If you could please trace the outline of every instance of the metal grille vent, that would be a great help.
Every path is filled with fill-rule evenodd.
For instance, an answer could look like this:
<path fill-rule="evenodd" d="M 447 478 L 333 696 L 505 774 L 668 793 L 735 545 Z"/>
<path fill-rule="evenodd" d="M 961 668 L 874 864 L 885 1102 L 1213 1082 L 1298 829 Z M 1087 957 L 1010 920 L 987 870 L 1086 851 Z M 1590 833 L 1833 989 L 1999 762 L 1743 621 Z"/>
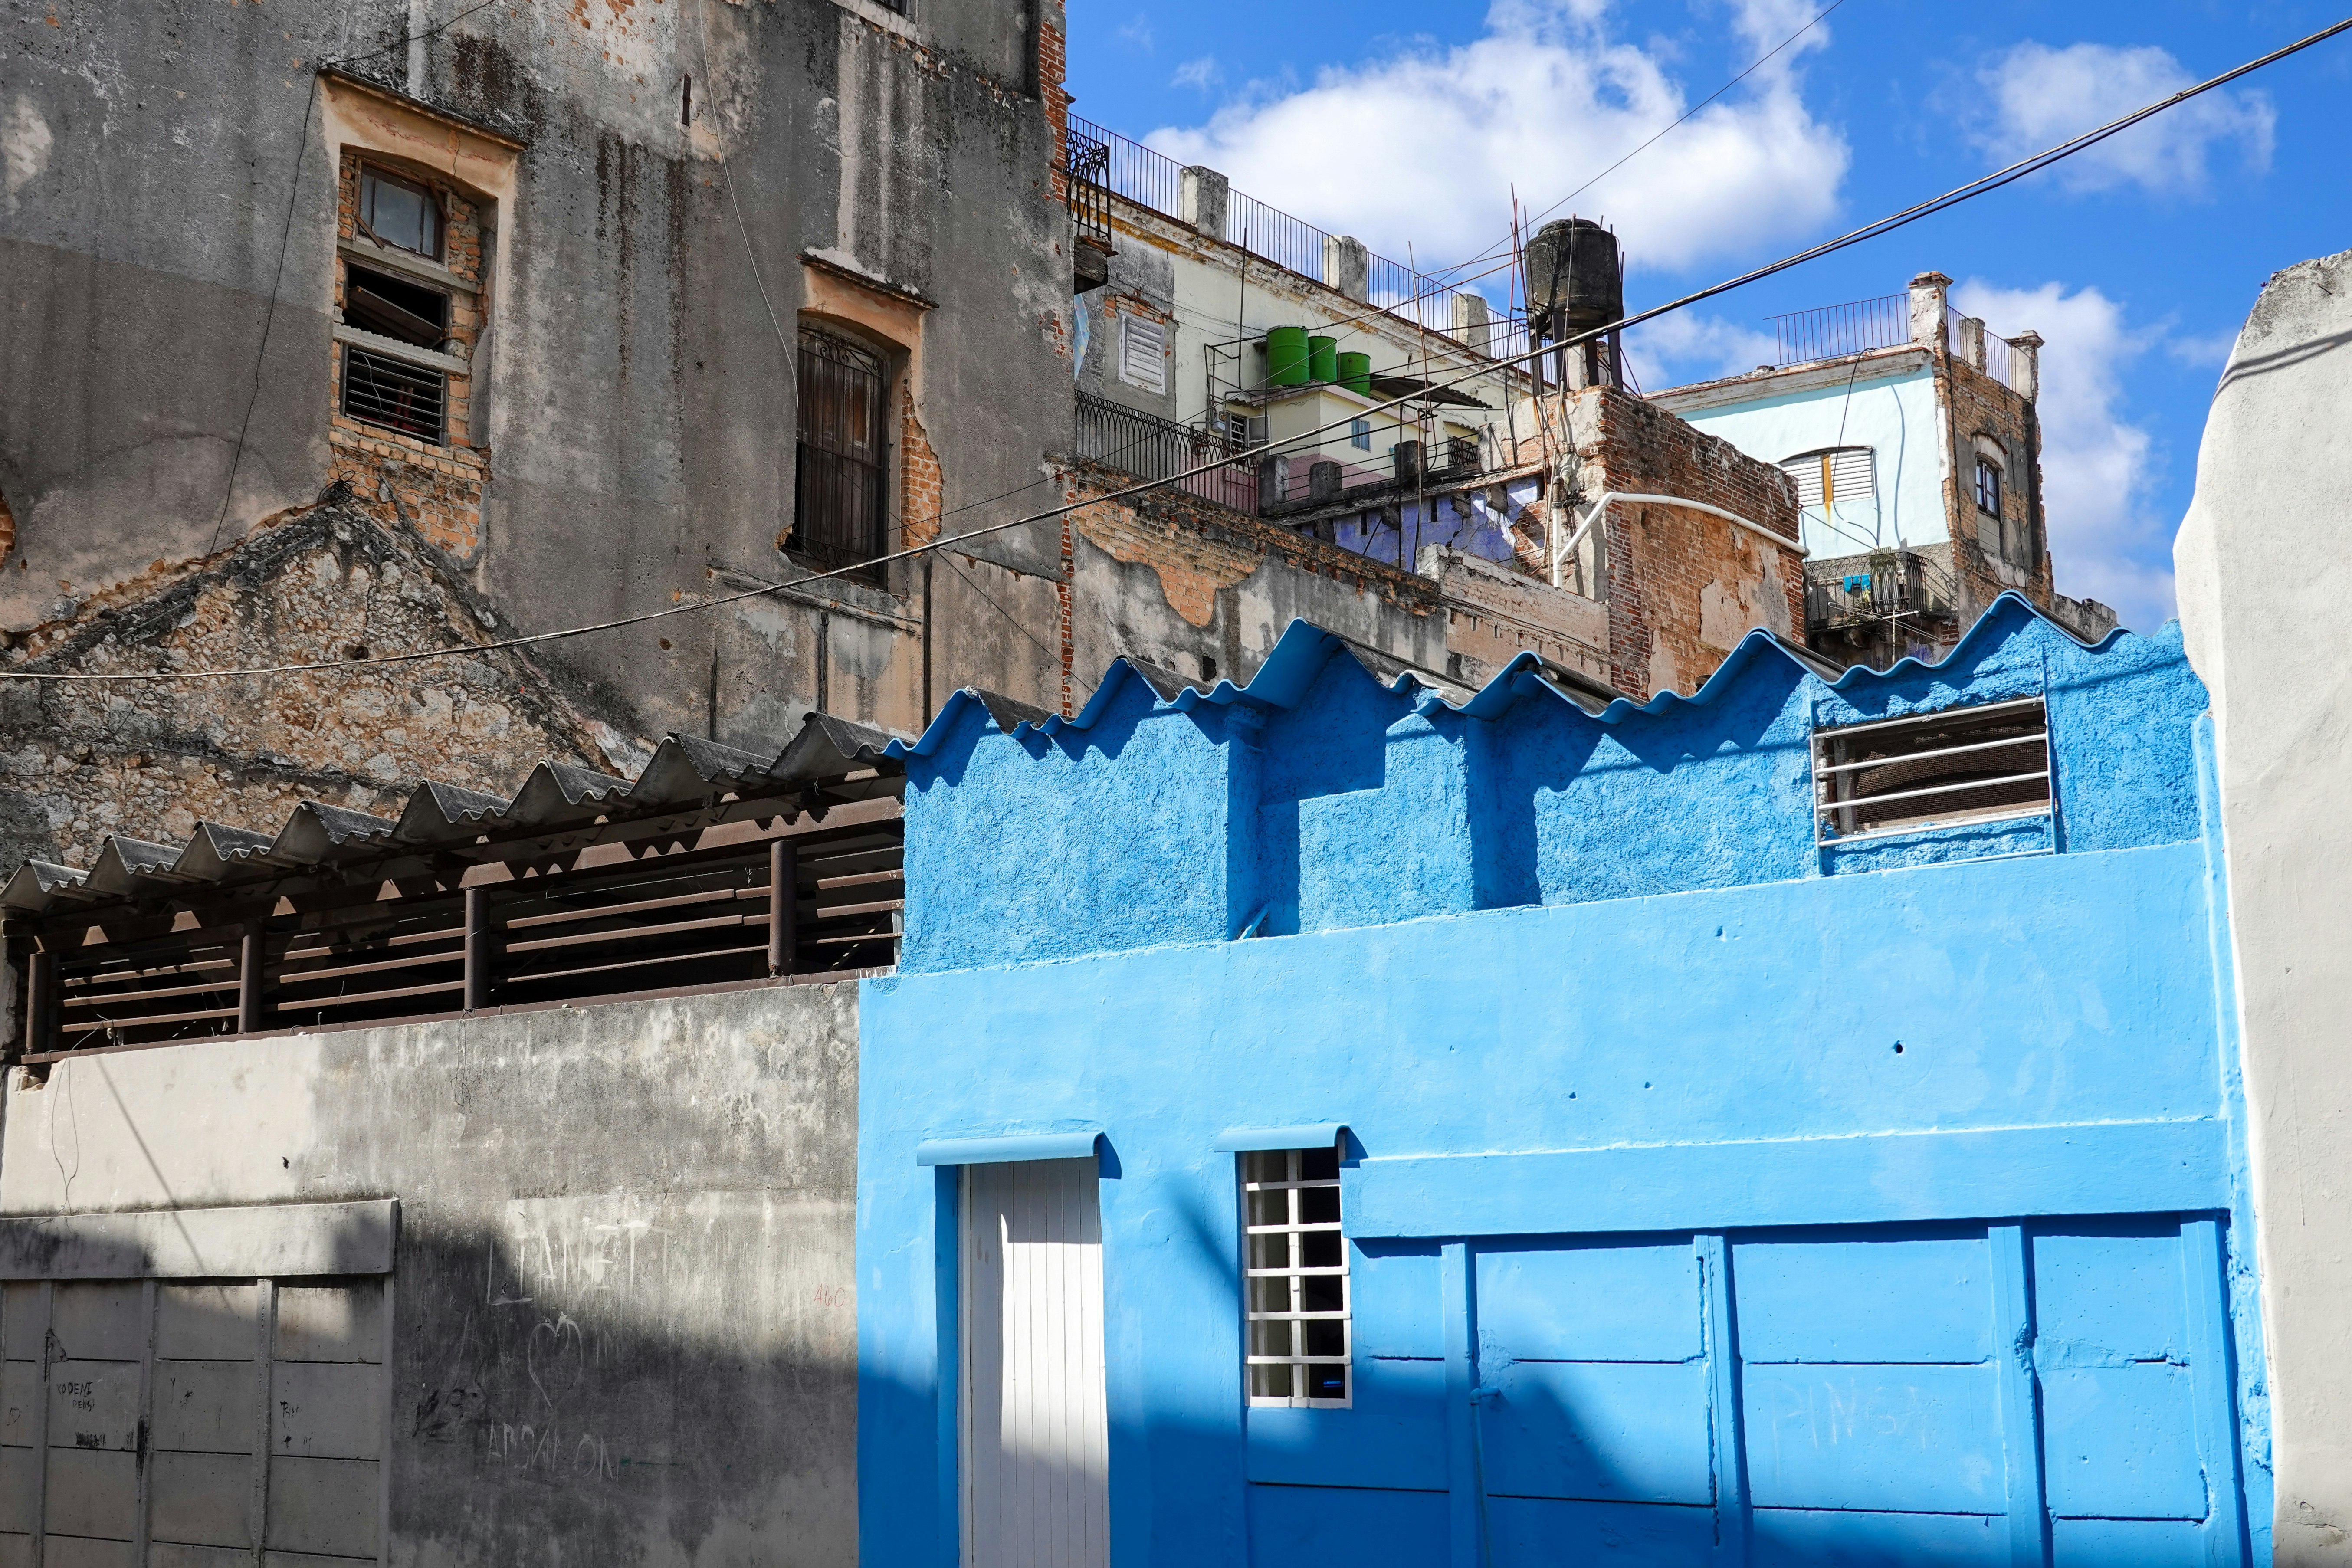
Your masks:
<path fill-rule="evenodd" d="M 446 372 L 408 363 L 385 354 L 348 343 L 343 345 L 342 412 L 351 418 L 401 432 L 437 445 L 444 443 L 447 380 Z"/>
<path fill-rule="evenodd" d="M 1944 826 L 2049 816 L 2053 810 L 2046 703 L 2037 697 L 1944 710 L 1936 714 L 1817 731 L 1813 739 L 1817 842 L 1825 847 Z"/>

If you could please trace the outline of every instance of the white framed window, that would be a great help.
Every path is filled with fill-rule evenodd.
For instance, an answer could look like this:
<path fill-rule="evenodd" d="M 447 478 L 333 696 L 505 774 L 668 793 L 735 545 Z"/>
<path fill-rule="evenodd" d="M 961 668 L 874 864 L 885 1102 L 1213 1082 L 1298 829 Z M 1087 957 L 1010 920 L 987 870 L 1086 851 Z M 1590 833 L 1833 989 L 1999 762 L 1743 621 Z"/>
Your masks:
<path fill-rule="evenodd" d="M 1947 826 L 2048 816 L 2054 810 L 2046 702 L 2038 697 L 1945 710 L 1926 715 L 1816 730 L 1813 738 L 1817 841 L 1823 847 Z"/>
<path fill-rule="evenodd" d="M 1801 508 L 1817 508 L 1869 499 L 1875 494 L 1874 449 L 1867 447 L 1846 447 L 1807 453 L 1786 459 L 1780 465 L 1795 481 Z"/>
<path fill-rule="evenodd" d="M 1166 326 L 1161 322 L 1131 315 L 1121 316 L 1120 379 L 1154 394 L 1164 394 L 1166 387 Z"/>
<path fill-rule="evenodd" d="M 1244 1252 L 1244 1289 L 1246 1377 L 1250 1403 L 1255 1406 L 1344 1407 L 1351 1403 L 1351 1330 L 1347 1247 L 1342 1226 L 1337 1147 L 1247 1152 L 1240 1155 Z"/>
<path fill-rule="evenodd" d="M 1350 421 L 1349 433 L 1350 444 L 1357 449 L 1370 451 L 1371 447 L 1371 428 L 1369 419 L 1358 418 Z"/>

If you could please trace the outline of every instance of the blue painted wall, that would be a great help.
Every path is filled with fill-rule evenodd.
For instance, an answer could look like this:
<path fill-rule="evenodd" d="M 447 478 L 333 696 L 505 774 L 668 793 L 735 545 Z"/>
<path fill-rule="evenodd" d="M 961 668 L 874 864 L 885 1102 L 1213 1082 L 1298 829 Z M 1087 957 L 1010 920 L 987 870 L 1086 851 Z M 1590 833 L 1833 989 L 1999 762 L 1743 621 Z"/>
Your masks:
<path fill-rule="evenodd" d="M 870 1563 L 955 1563 L 953 1171 L 916 1166 L 920 1140 L 1102 1126 L 1109 1137 L 1102 1194 L 1114 1556 L 1120 1564 L 1287 1562 L 1305 1552 L 1372 1563 L 1537 1563 L 1615 1545 L 1637 1561 L 2266 1562 L 2269 1508 L 2236 1095 L 2216 1009 L 2226 951 L 2199 785 L 2200 689 L 2172 632 L 2083 647 L 2014 599 L 2000 603 L 1942 668 L 1852 673 L 1833 685 L 1759 634 L 1696 695 L 1584 713 L 1517 666 L 1463 709 L 1372 679 L 1323 634 L 1295 626 L 1249 688 L 1165 702 L 1115 670 L 1080 720 L 1001 733 L 976 700 L 953 700 L 908 757 L 908 929 L 901 973 L 864 984 L 858 1222 L 864 1555 Z M 1350 1410 L 1249 1409 L 1243 1397 L 1235 1162 L 1213 1149 L 1222 1128 L 1344 1121 L 1358 1394 Z M 2054 821 L 1815 847 L 1807 757 L 1811 727 L 2046 691 L 2057 773 Z"/>

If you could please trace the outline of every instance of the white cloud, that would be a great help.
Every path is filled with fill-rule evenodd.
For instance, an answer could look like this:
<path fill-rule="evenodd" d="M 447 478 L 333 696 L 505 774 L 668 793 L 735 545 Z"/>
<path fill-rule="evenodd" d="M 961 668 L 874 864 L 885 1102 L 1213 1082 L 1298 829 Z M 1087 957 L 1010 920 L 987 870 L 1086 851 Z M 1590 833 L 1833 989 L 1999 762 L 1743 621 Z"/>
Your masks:
<path fill-rule="evenodd" d="M 1743 374 L 1777 362 L 1779 349 L 1774 335 L 1729 321 L 1684 309 L 1627 331 L 1625 350 L 1634 377 L 1641 386 L 1651 390 Z"/>
<path fill-rule="evenodd" d="M 1978 75 L 1987 96 L 1963 115 L 1975 142 L 2000 164 L 2011 163 L 2193 85 L 2195 79 L 2167 51 L 2158 47 L 2119 47 L 2082 42 L 2062 49 L 2030 41 L 2017 45 Z M 2275 114 L 2268 97 L 2259 92 L 2216 89 L 2058 163 L 2053 175 L 2070 191 L 2087 192 L 2136 184 L 2158 196 L 2199 196 L 2207 190 L 2213 152 L 2233 145 L 2248 172 L 2266 172 L 2273 151 Z"/>
<path fill-rule="evenodd" d="M 1160 130 L 1146 140 L 1169 155 L 1222 169 L 1239 189 L 1402 261 L 1411 242 L 1423 258 L 1464 258 L 1500 244 L 1509 232 L 1508 185 L 1538 208 L 1596 175 L 1674 121 L 1715 82 L 1687 91 L 1654 54 L 1611 37 L 1609 0 L 1493 0 L 1481 37 L 1459 47 L 1413 40 L 1364 67 L 1325 68 L 1309 87 L 1257 83 L 1200 128 Z M 1811 229 L 1833 212 L 1851 153 L 1841 133 L 1814 121 L 1802 100 L 1795 61 L 1828 38 L 1820 26 L 1738 88 L 1573 202 L 1575 211 L 1610 220 L 1633 264 L 1676 268 Z M 1736 24 L 1759 54 L 1781 42 L 1817 8 L 1804 0 L 1738 0 Z"/>
<path fill-rule="evenodd" d="M 2237 342 L 2239 331 L 2234 328 L 2227 328 L 2211 333 L 2197 335 L 2169 337 L 2164 344 L 2165 353 L 2184 364 L 2218 371 L 2225 365 Z"/>
<path fill-rule="evenodd" d="M 1133 51 L 1148 54 L 1154 50 L 1155 37 L 1148 14 L 1139 12 L 1126 23 L 1114 29 L 1114 36 Z"/>
<path fill-rule="evenodd" d="M 2044 514 L 2059 592 L 2095 598 L 2116 607 L 2125 626 L 2149 632 L 2174 614 L 2170 542 L 2173 527 L 2153 514 L 2148 499 L 2158 459 L 2149 430 L 2126 418 L 2123 388 L 2127 369 L 2158 342 L 2158 331 L 2127 325 L 2122 307 L 2092 286 L 2070 292 L 2054 281 L 2031 289 L 2003 289 L 1973 279 L 1954 289 L 1955 304 L 2005 338 L 2032 329 L 2043 336 L 2038 409 L 2042 427 Z"/>
<path fill-rule="evenodd" d="M 1223 68 L 1214 56 L 1203 56 L 1185 62 L 1178 67 L 1171 79 L 1171 85 L 1193 88 L 1202 91 L 1207 91 L 1221 84 L 1223 77 Z"/>

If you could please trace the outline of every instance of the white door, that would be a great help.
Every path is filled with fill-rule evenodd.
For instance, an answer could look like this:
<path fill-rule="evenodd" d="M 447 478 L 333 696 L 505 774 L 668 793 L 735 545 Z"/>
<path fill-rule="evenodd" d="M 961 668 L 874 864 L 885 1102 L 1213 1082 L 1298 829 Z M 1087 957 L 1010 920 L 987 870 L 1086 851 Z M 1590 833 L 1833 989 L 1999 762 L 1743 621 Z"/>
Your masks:
<path fill-rule="evenodd" d="M 1108 1568 L 1108 1435 L 1103 1363 L 1101 1247 L 1097 1163 L 1091 1158 L 972 1165 L 964 1167 L 961 1258 L 963 1560 L 968 1568 Z"/>

